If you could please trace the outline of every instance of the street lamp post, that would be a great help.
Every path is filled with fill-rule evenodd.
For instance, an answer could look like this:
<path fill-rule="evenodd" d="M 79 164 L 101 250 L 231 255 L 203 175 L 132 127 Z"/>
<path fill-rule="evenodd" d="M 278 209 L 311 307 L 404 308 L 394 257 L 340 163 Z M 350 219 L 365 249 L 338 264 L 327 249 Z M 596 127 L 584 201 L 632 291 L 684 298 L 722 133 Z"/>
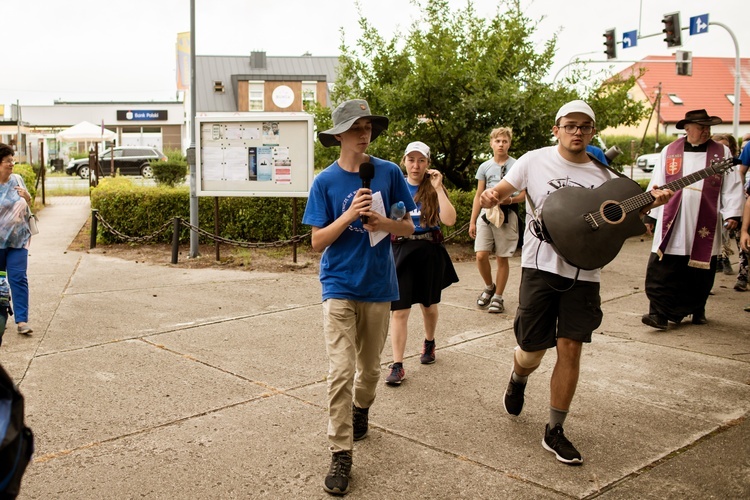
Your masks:
<path fill-rule="evenodd" d="M 708 25 L 715 25 L 724 28 L 730 35 L 733 41 L 735 49 L 735 71 L 734 92 L 733 115 L 733 137 L 739 137 L 739 117 L 741 93 L 741 67 L 740 52 L 738 42 L 732 30 L 727 26 L 722 23 L 716 22 L 709 22 Z"/>

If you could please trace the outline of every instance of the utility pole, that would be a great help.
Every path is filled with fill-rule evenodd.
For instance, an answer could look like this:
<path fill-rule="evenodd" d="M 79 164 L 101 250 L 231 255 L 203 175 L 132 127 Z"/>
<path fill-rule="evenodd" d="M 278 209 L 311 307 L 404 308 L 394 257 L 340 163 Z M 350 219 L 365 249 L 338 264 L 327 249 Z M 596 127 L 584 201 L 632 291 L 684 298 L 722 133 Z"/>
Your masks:
<path fill-rule="evenodd" d="M 20 162 L 22 154 L 21 146 L 23 142 L 21 139 L 21 110 L 19 100 L 17 100 L 16 103 L 17 135 L 16 142 L 16 153 L 19 158 Z"/>
<path fill-rule="evenodd" d="M 656 101 L 656 114 L 657 118 L 655 121 L 656 128 L 655 135 L 655 151 L 653 152 L 658 152 L 659 144 L 659 139 L 660 117 L 660 108 L 662 89 L 662 82 L 660 82 L 657 88 Z"/>

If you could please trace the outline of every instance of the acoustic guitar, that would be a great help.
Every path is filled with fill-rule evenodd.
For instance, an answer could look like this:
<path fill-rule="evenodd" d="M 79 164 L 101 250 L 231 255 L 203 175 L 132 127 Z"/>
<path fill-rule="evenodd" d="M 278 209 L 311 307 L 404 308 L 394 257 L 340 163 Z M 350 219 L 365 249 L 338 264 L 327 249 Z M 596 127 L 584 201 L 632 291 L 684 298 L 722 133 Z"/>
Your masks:
<path fill-rule="evenodd" d="M 646 228 L 640 217 L 640 209 L 652 203 L 655 198 L 648 192 L 644 192 L 636 182 L 628 178 L 622 177 L 607 181 L 596 189 L 569 186 L 554 191 L 545 200 L 541 214 L 542 238 L 551 244 L 556 253 L 571 265 L 586 270 L 601 268 L 615 258 L 627 238 L 645 233 Z M 660 188 L 676 191 L 712 175 L 720 175 L 732 169 L 732 158 L 713 162 L 708 167 L 666 184 Z"/>

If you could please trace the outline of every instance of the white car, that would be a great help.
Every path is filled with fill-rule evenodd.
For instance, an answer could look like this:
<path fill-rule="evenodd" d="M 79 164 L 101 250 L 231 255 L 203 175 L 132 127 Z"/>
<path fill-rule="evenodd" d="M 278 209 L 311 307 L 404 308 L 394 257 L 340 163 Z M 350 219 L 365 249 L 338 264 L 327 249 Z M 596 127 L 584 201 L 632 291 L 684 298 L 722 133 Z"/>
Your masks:
<path fill-rule="evenodd" d="M 639 156 L 636 161 L 636 166 L 645 172 L 652 172 L 657 165 L 660 165 L 661 161 L 661 153 L 655 153 L 653 154 L 647 154 Z"/>

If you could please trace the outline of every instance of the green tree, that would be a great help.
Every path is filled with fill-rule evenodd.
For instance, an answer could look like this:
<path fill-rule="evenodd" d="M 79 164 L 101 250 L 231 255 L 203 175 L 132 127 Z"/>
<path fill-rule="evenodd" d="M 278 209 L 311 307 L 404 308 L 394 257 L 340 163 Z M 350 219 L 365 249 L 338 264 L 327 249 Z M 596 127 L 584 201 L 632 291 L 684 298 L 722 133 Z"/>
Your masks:
<path fill-rule="evenodd" d="M 411 0 L 421 11 L 421 15 L 407 35 L 396 34 L 389 41 L 382 37 L 366 18 L 360 16 L 359 24 L 363 34 L 355 50 L 342 43 L 337 80 L 330 99 L 334 105 L 351 98 L 365 98 L 374 113 L 389 116 L 390 128 L 368 149 L 373 155 L 398 162 L 407 143 L 419 139 L 432 147 L 434 163 L 454 186 L 467 190 L 473 188 L 476 161 L 490 156 L 489 131 L 498 126 L 510 126 L 514 133 L 512 155 L 517 157 L 529 150 L 550 144 L 554 116 L 560 105 L 570 99 L 586 98 L 595 110 L 599 127 L 637 121 L 644 113 L 642 105 L 627 99 L 627 92 L 636 79 L 612 81 L 601 87 L 592 78 L 590 87 L 578 80 L 574 86 L 564 84 L 550 85 L 542 82 L 549 72 L 555 51 L 557 36 L 553 36 L 539 49 L 532 39 L 538 24 L 523 15 L 519 0 L 504 0 L 499 4 L 497 14 L 489 19 L 478 17 L 470 0 L 464 9 L 452 11 L 447 0 Z M 315 113 L 317 130 L 325 130 L 331 126 L 330 110 L 318 107 L 310 111 Z M 327 165 L 337 157 L 338 150 L 329 151 L 316 144 L 316 162 L 318 167 Z M 565 83 L 569 84 L 580 72 L 572 74 Z"/>

